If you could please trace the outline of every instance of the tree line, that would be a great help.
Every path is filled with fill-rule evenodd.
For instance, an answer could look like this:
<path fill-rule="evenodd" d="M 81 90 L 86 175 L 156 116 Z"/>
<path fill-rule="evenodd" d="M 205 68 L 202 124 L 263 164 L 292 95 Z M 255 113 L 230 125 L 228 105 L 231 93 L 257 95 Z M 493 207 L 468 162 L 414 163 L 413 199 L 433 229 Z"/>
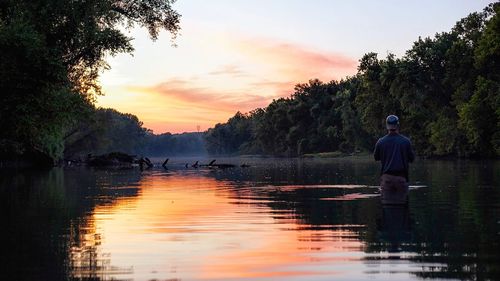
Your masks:
<path fill-rule="evenodd" d="M 402 133 L 410 137 L 418 154 L 425 156 L 491 157 L 500 157 L 500 2 L 489 4 L 482 12 L 473 13 L 457 22 L 450 32 L 437 33 L 433 38 L 419 38 L 401 59 L 390 53 L 383 60 L 375 53 L 365 54 L 360 60 L 357 74 L 338 81 L 322 82 L 316 79 L 297 85 L 290 97 L 273 100 L 266 108 L 259 108 L 247 113 L 238 112 L 226 122 L 218 124 L 206 132 L 207 150 L 215 154 L 267 154 L 293 156 L 319 152 L 338 151 L 349 153 L 357 151 L 371 151 L 375 142 L 385 131 L 385 117 L 391 113 L 400 117 Z"/>
<path fill-rule="evenodd" d="M 150 130 L 144 127 L 142 122 L 134 115 L 127 113 L 122 113 L 110 108 L 98 108 L 86 119 L 76 126 L 63 137 L 64 143 L 63 158 L 69 160 L 84 160 L 89 154 L 98 155 L 113 152 L 120 152 L 130 154 L 149 156 L 181 156 L 202 155 L 207 153 L 205 149 L 203 134 L 194 132 L 190 133 L 173 134 L 169 133 L 155 134 Z"/>
<path fill-rule="evenodd" d="M 171 6 L 174 1 L 131 0 L 96 0 L 67 2 L 62 0 L 5 0 L 0 2 L 0 149 L 0 160 L 25 159 L 51 164 L 60 159 L 79 157 L 88 153 L 104 153 L 118 150 L 127 153 L 154 155 L 167 155 L 208 152 L 214 154 L 266 154 L 292 156 L 329 151 L 355 152 L 371 150 L 375 141 L 383 133 L 385 115 L 395 114 L 401 117 L 403 133 L 410 136 L 419 154 L 428 156 L 495 157 L 500 155 L 500 89 L 499 74 L 500 36 L 499 3 L 492 3 L 481 12 L 472 14 L 456 23 L 451 31 L 436 34 L 433 38 L 419 38 L 402 58 L 390 54 L 382 60 L 374 52 L 361 57 L 357 74 L 338 81 L 323 82 L 314 79 L 305 84 L 297 84 L 290 97 L 275 100 L 265 108 L 259 108 L 247 113 L 237 113 L 225 123 L 221 123 L 203 133 L 154 135 L 135 115 L 95 107 L 95 97 L 101 94 L 98 79 L 100 71 L 107 69 L 105 56 L 133 52 L 130 40 L 119 27 L 141 26 L 147 29 L 152 39 L 156 39 L 161 29 L 167 30 L 174 38 L 179 30 L 179 15 Z"/>

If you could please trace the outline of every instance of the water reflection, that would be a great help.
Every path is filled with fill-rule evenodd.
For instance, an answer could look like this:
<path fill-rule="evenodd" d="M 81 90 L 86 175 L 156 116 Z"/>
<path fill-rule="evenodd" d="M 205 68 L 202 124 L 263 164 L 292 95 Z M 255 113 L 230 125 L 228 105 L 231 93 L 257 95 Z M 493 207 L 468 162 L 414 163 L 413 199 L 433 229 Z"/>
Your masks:
<path fill-rule="evenodd" d="M 381 207 L 376 186 L 376 164 L 364 160 L 294 161 L 286 160 L 262 162 L 255 161 L 249 169 L 207 170 L 180 169 L 139 171 L 127 170 L 54 169 L 47 172 L 28 171 L 2 173 L 0 180 L 0 199 L 3 223 L 0 240 L 6 251 L 0 255 L 2 267 L 0 278 L 6 280 L 190 280 L 208 279 L 327 280 L 333 279 L 356 280 L 378 277 L 385 279 L 455 278 L 460 279 L 495 279 L 499 276 L 500 228 L 499 163 L 455 162 L 430 161 L 418 163 L 413 168 L 411 185 L 425 186 L 411 190 L 409 207 Z"/>
<path fill-rule="evenodd" d="M 406 205 L 402 206 L 394 205 L 384 205 L 382 208 L 382 218 L 378 229 L 379 233 L 378 232 L 380 243 L 385 243 L 384 248 L 391 253 L 395 253 L 404 251 L 404 244 L 409 244 L 411 241 L 411 235 L 410 228 L 411 226 L 409 209 Z"/>
<path fill-rule="evenodd" d="M 141 175 L 137 173 L 115 173 L 111 171 L 92 171 L 88 170 L 66 171 L 59 169 L 53 169 L 49 171 L 1 171 L 0 184 L 0 209 L 3 223 L 0 235 L 3 251 L 0 255 L 2 268 L 0 279 L 5 280 L 66 280 L 70 271 L 78 270 L 95 272 L 86 276 L 97 276 L 96 271 L 107 261 L 95 259 L 99 244 L 97 239 L 90 238 L 99 236 L 88 217 L 97 204 L 109 205 L 122 198 L 127 198 L 136 195 L 138 190 L 137 184 Z M 118 192 L 107 187 L 111 185 L 124 188 Z M 80 256 L 79 263 L 67 256 Z M 104 182 L 108 184 L 97 184 Z"/>

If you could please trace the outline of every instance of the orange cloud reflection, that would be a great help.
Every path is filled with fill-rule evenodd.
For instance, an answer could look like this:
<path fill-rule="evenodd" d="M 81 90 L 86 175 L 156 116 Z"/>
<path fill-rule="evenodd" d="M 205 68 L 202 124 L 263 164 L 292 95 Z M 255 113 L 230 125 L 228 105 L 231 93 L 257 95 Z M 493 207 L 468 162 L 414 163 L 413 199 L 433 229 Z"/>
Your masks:
<path fill-rule="evenodd" d="M 341 265 L 353 258 L 342 254 L 362 247 L 356 236 L 348 230 L 311 230 L 298 225 L 294 218 L 285 216 L 279 219 L 273 216 L 270 208 L 259 204 L 233 204 L 239 202 L 235 193 L 241 194 L 253 191 L 234 187 L 228 183 L 200 175 L 196 172 L 173 176 L 163 175 L 145 176 L 141 182 L 139 195 L 136 199 L 119 200 L 117 204 L 112 206 L 98 206 L 93 213 L 93 221 L 96 231 L 101 234 L 101 244 L 98 252 L 107 253 L 111 266 L 122 268 L 134 268 L 132 276 L 124 276 L 128 279 L 145 280 L 170 278 L 191 279 L 203 279 L 274 278 L 292 276 L 309 276 L 319 274 L 335 275 L 338 268 L 327 267 L 332 264 Z"/>

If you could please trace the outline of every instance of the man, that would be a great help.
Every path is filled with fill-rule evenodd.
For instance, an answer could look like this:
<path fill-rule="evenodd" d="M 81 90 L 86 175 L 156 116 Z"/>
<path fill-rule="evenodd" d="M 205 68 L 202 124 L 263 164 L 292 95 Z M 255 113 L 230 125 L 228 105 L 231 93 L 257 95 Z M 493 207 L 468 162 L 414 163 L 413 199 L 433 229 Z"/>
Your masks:
<path fill-rule="evenodd" d="M 374 157 L 376 161 L 381 161 L 381 195 L 383 204 L 406 204 L 408 199 L 408 175 L 409 163 L 413 162 L 415 155 L 410 140 L 406 137 L 399 134 L 399 118 L 394 115 L 389 115 L 386 119 L 386 127 L 389 133 L 377 141 L 374 152 Z"/>

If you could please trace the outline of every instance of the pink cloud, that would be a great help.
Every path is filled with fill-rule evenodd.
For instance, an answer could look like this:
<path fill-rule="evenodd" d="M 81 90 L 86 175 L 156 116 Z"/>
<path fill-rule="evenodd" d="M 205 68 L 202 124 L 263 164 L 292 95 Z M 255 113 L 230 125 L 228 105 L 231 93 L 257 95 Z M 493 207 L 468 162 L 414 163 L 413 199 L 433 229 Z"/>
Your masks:
<path fill-rule="evenodd" d="M 275 68 L 284 77 L 289 81 L 294 81 L 295 83 L 304 82 L 316 78 L 324 81 L 339 80 L 346 76 L 356 74 L 357 64 L 357 60 L 347 56 L 333 52 L 326 52 L 300 45 L 282 42 L 272 39 L 244 39 L 233 42 L 240 51 L 254 60 L 256 60 Z"/>
<path fill-rule="evenodd" d="M 238 77 L 245 76 L 246 76 L 246 73 L 245 72 L 241 70 L 240 66 L 232 64 L 226 64 L 228 65 L 224 65 L 215 70 L 208 73 L 210 75 L 229 75 Z"/>
<path fill-rule="evenodd" d="M 267 80 L 263 80 L 261 81 L 257 81 L 250 84 L 249 86 L 257 90 L 260 89 L 266 89 L 266 91 L 272 91 L 270 94 L 262 93 L 267 95 L 271 100 L 274 99 L 282 97 L 288 97 L 293 94 L 294 90 L 294 86 L 299 82 L 294 81 L 280 82 L 276 82 Z"/>

